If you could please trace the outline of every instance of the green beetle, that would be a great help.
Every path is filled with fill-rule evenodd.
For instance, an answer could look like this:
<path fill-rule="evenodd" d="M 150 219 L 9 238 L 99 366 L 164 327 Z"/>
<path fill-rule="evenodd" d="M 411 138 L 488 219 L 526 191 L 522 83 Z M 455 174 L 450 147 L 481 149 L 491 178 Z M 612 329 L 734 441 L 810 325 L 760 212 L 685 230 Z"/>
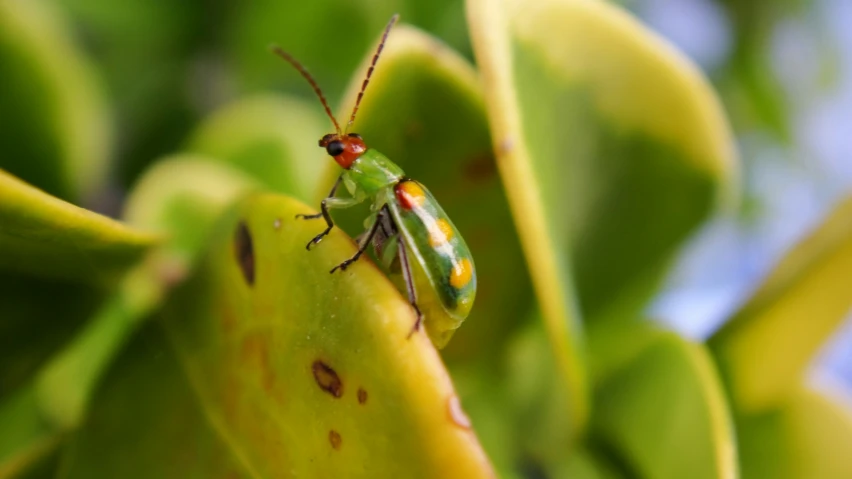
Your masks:
<path fill-rule="evenodd" d="M 465 241 L 433 196 L 422 184 L 406 177 L 402 169 L 381 153 L 367 146 L 359 134 L 347 132 L 354 120 L 364 93 L 392 26 L 398 20 L 396 14 L 387 25 L 359 93 L 346 130 L 341 129 L 317 83 L 304 67 L 289 54 L 275 45 L 271 50 L 297 69 L 313 88 L 335 127 L 335 132 L 322 137 L 318 143 L 344 169 L 326 198 L 321 202 L 321 213 L 296 217 L 306 219 L 324 219 L 327 227 L 307 244 L 307 249 L 321 242 L 334 226 L 329 209 L 350 207 L 367 200 L 372 200 L 371 214 L 365 223 L 367 229 L 359 238 L 359 248 L 355 255 L 334 267 L 330 272 L 341 271 L 359 259 L 371 244 L 377 256 L 390 271 L 398 264 L 402 274 L 405 291 L 417 317 L 411 333 L 418 330 L 424 318 L 429 322 L 433 340 L 441 347 L 470 312 L 476 293 L 476 276 L 473 260 Z M 435 294 L 445 314 L 432 308 L 422 311 L 418 304 L 418 289 L 429 287 Z M 342 183 L 351 195 L 343 199 L 334 195 Z M 443 316 L 440 326 L 431 321 L 430 316 Z"/>

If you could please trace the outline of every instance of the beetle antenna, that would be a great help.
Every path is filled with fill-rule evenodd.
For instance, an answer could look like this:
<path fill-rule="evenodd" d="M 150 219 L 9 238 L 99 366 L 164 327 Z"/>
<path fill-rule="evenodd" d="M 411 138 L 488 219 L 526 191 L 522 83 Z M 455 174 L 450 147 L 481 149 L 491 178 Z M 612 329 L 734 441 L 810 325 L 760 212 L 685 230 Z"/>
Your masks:
<path fill-rule="evenodd" d="M 377 62 L 382 51 L 391 29 L 397 21 L 399 17 L 399 14 L 393 14 L 384 31 L 376 52 L 373 57 L 365 78 L 363 82 L 354 107 L 348 123 L 346 127 L 346 132 L 354 121 L 361 101 Z"/>
<path fill-rule="evenodd" d="M 301 75 L 307 80 L 319 98 L 328 116 L 333 123 L 337 134 L 340 135 L 341 129 L 328 104 L 328 103 L 316 81 L 304 66 L 288 53 L 278 46 L 274 44 L 270 46 L 271 51 L 289 63 L 298 70 Z"/>

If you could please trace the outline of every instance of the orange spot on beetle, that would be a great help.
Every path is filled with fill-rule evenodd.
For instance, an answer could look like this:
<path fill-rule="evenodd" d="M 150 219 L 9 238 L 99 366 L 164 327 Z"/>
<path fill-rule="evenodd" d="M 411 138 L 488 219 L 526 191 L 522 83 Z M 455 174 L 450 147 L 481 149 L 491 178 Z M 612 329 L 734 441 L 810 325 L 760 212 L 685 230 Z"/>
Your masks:
<path fill-rule="evenodd" d="M 315 380 L 319 387 L 336 398 L 342 397 L 343 392 L 343 384 L 338 375 L 332 368 L 320 360 L 316 360 L 312 365 L 312 369 Z"/>
<path fill-rule="evenodd" d="M 440 217 L 429 229 L 429 242 L 431 247 L 437 247 L 447 243 L 453 238 L 454 234 L 451 224 L 446 220 Z"/>
<path fill-rule="evenodd" d="M 398 200 L 403 208 L 409 210 L 414 208 L 423 206 L 426 200 L 425 192 L 422 187 L 413 181 L 404 181 L 397 184 L 395 188 L 395 193 Z"/>
<path fill-rule="evenodd" d="M 450 276 L 449 281 L 452 286 L 457 289 L 463 288 L 465 286 L 471 281 L 473 272 L 472 269 L 472 265 L 469 259 L 463 257 L 459 262 L 454 264 Z"/>

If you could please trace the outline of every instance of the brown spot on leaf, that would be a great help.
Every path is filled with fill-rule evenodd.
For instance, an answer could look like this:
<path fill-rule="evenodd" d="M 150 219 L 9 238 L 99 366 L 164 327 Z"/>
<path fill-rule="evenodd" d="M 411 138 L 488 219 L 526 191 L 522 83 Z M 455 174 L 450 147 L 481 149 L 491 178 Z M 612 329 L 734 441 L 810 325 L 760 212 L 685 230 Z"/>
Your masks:
<path fill-rule="evenodd" d="M 312 370 L 316 381 L 320 388 L 337 398 L 341 397 L 343 393 L 343 384 L 338 375 L 333 369 L 321 360 L 315 360 L 312 366 Z"/>
<path fill-rule="evenodd" d="M 471 422 L 469 418 L 462 408 L 459 399 L 456 395 L 453 395 L 448 398 L 447 405 L 450 418 L 456 425 L 465 429 L 470 429 L 471 425 Z"/>
<path fill-rule="evenodd" d="M 255 273 L 255 262 L 252 239 L 251 235 L 244 221 L 240 222 L 236 229 L 234 248 L 236 259 L 245 279 L 249 286 L 254 285 Z"/>
<path fill-rule="evenodd" d="M 262 386 L 267 393 L 279 399 L 279 392 L 276 387 L 276 378 L 271 365 L 269 351 L 269 335 L 262 333 L 252 333 L 243 339 L 241 347 L 241 355 L 244 365 L 251 369 L 256 369 Z"/>
<path fill-rule="evenodd" d="M 342 443 L 342 439 L 339 433 L 334 430 L 329 430 L 329 440 L 332 447 L 336 450 L 340 449 Z"/>
<path fill-rule="evenodd" d="M 463 165 L 463 174 L 466 179 L 472 182 L 483 182 L 491 179 L 496 176 L 496 166 L 494 158 L 490 153 L 486 153 L 477 156 Z"/>
<path fill-rule="evenodd" d="M 367 400 L 368 396 L 367 391 L 362 388 L 359 388 L 357 392 L 357 397 L 359 404 L 365 404 Z"/>
<path fill-rule="evenodd" d="M 219 310 L 220 317 L 221 321 L 221 326 L 225 332 L 232 332 L 237 323 L 237 319 L 234 312 L 231 308 L 229 304 L 224 304 Z"/>

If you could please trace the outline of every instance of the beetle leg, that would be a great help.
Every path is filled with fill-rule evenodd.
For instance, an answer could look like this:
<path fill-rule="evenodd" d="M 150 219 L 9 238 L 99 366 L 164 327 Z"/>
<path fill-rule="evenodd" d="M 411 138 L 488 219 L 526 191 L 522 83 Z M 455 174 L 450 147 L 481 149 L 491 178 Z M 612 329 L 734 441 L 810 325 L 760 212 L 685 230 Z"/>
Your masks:
<path fill-rule="evenodd" d="M 409 301 L 415 311 L 417 317 L 413 327 L 412 328 L 407 337 L 410 338 L 413 333 L 419 330 L 423 316 L 417 304 L 417 297 L 410 265 L 408 261 L 406 246 L 404 241 L 398 241 L 398 248 L 401 267 L 406 286 Z"/>
<path fill-rule="evenodd" d="M 334 225 L 334 224 L 328 210 L 335 208 L 347 208 L 355 205 L 361 202 L 361 200 L 354 198 L 344 198 L 328 197 L 321 202 L 321 211 L 320 215 L 325 219 L 327 225 L 326 229 L 316 236 L 307 244 L 306 249 L 310 250 L 312 246 L 321 242 L 324 237 L 329 234 Z"/>
<path fill-rule="evenodd" d="M 342 181 L 342 173 L 336 181 L 333 186 L 331 190 L 327 196 L 327 198 L 333 198 Z M 294 215 L 298 219 L 317 219 L 324 216 L 324 211 L 320 213 L 310 215 L 300 214 Z M 331 226 L 330 219 L 326 218 L 327 222 Z"/>
<path fill-rule="evenodd" d="M 381 224 L 383 216 L 387 213 L 387 206 L 385 205 L 376 216 L 374 221 L 366 235 L 362 236 L 359 242 L 359 248 L 355 255 L 331 269 L 330 273 L 333 273 L 339 269 L 343 271 L 351 264 L 358 260 L 362 254 L 366 251 L 377 232 Z"/>

